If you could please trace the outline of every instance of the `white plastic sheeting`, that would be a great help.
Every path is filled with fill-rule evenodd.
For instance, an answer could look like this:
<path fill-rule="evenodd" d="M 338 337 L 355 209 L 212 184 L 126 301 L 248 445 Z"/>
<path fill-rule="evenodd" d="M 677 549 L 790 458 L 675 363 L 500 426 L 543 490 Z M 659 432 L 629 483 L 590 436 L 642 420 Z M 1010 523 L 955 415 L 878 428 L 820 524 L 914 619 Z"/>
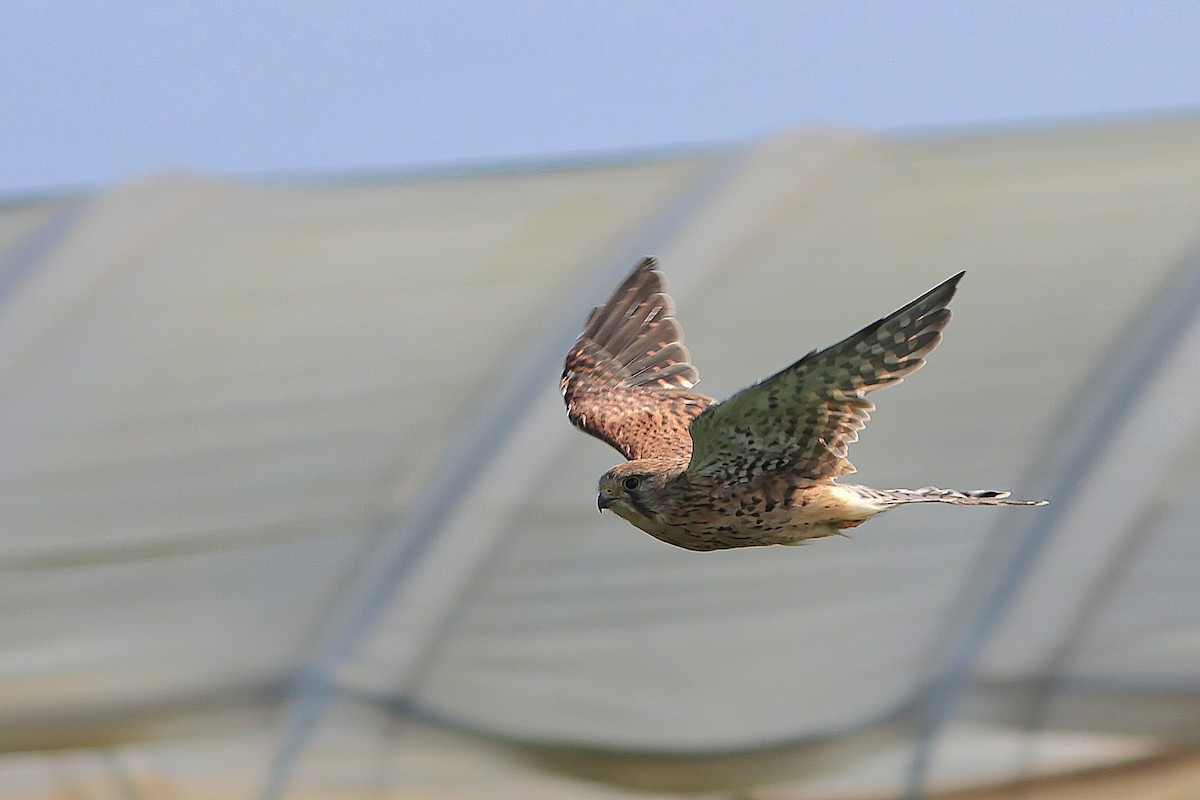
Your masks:
<path fill-rule="evenodd" d="M 71 790 L 136 797 L 609 796 L 605 782 L 655 791 L 725 789 L 799 797 L 892 796 L 1119 762 L 1195 745 L 1200 724 L 1200 539 L 1196 535 L 1200 474 L 1200 123 L 1187 122 L 910 141 L 873 141 L 838 132 L 799 134 L 728 152 L 627 162 L 353 183 L 256 186 L 179 175 L 150 178 L 86 198 L 10 204 L 0 210 L 0 741 L 0 797 L 48 797 Z M 883 516 L 843 541 L 701 555 L 671 548 L 594 509 L 594 479 L 620 456 L 568 426 L 556 389 L 561 357 L 586 313 L 643 253 L 659 254 L 707 392 L 721 397 L 886 313 L 958 270 L 967 269 L 946 340 L 919 375 L 876 396 L 880 409 L 852 455 L 866 484 L 1003 488 L 1052 500 L 1046 509 L 908 508 Z"/>

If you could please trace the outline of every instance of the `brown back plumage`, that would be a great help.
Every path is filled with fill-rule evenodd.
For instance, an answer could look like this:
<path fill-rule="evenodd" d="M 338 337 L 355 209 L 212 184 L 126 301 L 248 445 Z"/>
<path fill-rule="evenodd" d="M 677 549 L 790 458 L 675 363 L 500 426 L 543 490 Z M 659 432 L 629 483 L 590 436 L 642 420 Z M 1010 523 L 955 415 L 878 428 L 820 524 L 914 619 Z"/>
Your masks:
<path fill-rule="evenodd" d="M 690 390 L 700 377 L 683 342 L 683 330 L 674 316 L 674 306 L 653 258 L 644 258 L 604 305 L 593 309 L 579 338 L 567 355 L 561 385 L 569 417 L 576 426 L 612 445 L 628 459 L 659 457 L 689 458 L 693 447 L 687 426 L 714 400 Z"/>
<path fill-rule="evenodd" d="M 749 480 L 766 473 L 782 473 L 815 481 L 825 481 L 856 471 L 845 455 L 876 406 L 864 396 L 869 392 L 898 382 L 924 364 L 924 358 L 941 340 L 941 331 L 950 319 L 949 303 L 963 274 L 959 273 L 904 307 L 829 348 L 812 352 L 783 370 L 709 408 L 692 423 L 690 432 L 695 444 L 688 477 L 731 482 Z"/>

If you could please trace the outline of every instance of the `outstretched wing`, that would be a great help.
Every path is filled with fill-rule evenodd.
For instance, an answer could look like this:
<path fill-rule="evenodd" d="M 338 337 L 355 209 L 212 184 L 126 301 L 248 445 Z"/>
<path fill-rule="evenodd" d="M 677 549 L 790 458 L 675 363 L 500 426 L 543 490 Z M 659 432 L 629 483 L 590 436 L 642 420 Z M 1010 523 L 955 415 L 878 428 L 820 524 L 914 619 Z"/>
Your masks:
<path fill-rule="evenodd" d="M 570 420 L 578 427 L 612 445 L 628 459 L 664 456 L 689 459 L 692 447 L 688 426 L 714 400 L 690 390 L 700 377 L 683 342 L 683 330 L 674 316 L 674 306 L 653 258 L 643 259 L 607 302 L 592 311 L 579 338 L 567 355 L 561 385 Z"/>
<path fill-rule="evenodd" d="M 951 316 L 947 307 L 963 274 L 959 273 L 914 301 L 826 350 L 814 351 L 782 371 L 743 390 L 699 416 L 690 427 L 695 449 L 687 474 L 729 481 L 749 480 L 762 473 L 781 472 L 816 481 L 825 481 L 856 471 L 847 458 L 847 446 L 857 439 L 875 405 L 864 396 L 874 390 L 898 382 L 925 364 L 924 357 L 936 347 Z"/>

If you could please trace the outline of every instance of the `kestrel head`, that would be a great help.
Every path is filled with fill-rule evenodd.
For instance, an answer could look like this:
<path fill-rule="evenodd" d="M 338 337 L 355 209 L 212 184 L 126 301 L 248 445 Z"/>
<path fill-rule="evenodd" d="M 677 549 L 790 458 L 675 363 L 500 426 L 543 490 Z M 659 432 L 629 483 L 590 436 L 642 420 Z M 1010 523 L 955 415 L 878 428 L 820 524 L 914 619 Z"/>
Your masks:
<path fill-rule="evenodd" d="M 659 495 L 669 481 L 683 471 L 687 464 L 673 458 L 651 458 L 625 462 L 609 470 L 599 480 L 597 505 L 600 510 L 610 509 L 625 519 L 638 524 L 638 518 L 649 521 L 656 517 L 660 508 Z"/>

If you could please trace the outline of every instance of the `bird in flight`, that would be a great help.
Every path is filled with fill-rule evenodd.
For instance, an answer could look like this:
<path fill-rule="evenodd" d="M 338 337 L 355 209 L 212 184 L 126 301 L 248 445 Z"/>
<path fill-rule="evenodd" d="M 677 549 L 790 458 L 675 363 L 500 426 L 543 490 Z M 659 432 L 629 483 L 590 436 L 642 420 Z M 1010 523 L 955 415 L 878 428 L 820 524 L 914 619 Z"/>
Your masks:
<path fill-rule="evenodd" d="M 962 505 L 1045 505 L 1045 501 L 1011 501 L 1008 492 L 937 489 L 878 489 L 835 481 L 855 471 L 846 454 L 875 407 L 866 394 L 897 382 L 924 365 L 951 316 L 947 307 L 964 272 L 957 274 L 915 300 L 831 347 L 809 353 L 797 362 L 720 402 L 692 390 L 700 375 L 683 343 L 683 334 L 655 258 L 643 259 L 604 305 L 594 308 L 565 362 L 561 388 L 573 424 L 614 447 L 628 459 L 600 477 L 598 503 L 659 540 L 687 549 L 701 551 L 776 544 L 792 545 L 841 532 L 900 504 L 935 502 Z"/>

